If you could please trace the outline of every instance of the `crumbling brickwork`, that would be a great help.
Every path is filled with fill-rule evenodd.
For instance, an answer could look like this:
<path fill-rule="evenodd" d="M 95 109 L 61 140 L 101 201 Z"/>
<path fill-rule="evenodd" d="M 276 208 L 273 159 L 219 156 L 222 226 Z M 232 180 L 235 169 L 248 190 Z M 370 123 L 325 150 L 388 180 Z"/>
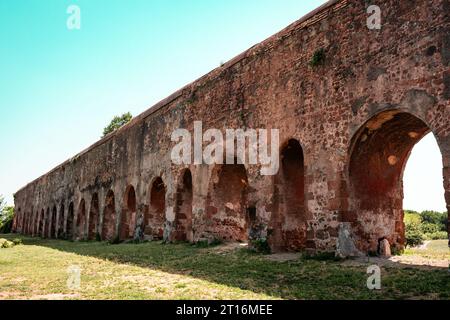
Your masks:
<path fill-rule="evenodd" d="M 380 239 L 387 239 L 393 247 L 403 248 L 404 240 L 402 174 L 412 147 L 427 133 L 432 132 L 438 141 L 443 161 L 443 178 L 447 208 L 450 209 L 450 37 L 449 0 L 378 0 L 375 4 L 381 8 L 381 30 L 367 28 L 369 1 L 356 0 L 331 1 L 287 28 L 177 92 L 137 117 L 130 123 L 26 186 L 15 194 L 16 215 L 13 226 L 16 232 L 47 237 L 122 240 L 137 237 L 156 239 L 198 241 L 218 239 L 229 240 L 266 239 L 274 250 L 336 251 L 340 230 L 349 230 L 357 248 L 363 252 L 376 249 Z M 224 131 L 228 128 L 275 128 L 280 130 L 280 170 L 276 176 L 262 176 L 259 165 L 199 165 L 181 166 L 171 163 L 171 133 L 180 127 L 193 131 L 193 122 L 202 120 L 204 129 L 215 128 Z M 321 48 L 322 58 L 314 67 L 309 62 Z"/>

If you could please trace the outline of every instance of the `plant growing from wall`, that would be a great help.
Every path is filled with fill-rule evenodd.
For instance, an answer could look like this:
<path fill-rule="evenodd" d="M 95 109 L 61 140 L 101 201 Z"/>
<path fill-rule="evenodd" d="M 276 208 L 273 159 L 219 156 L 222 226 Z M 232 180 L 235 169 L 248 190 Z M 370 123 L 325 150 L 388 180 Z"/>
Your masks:
<path fill-rule="evenodd" d="M 314 68 L 317 67 L 325 62 L 326 56 L 325 49 L 323 48 L 319 48 L 321 49 L 316 50 L 313 55 L 310 62 L 310 66 Z"/>
<path fill-rule="evenodd" d="M 126 112 L 128 113 L 125 113 L 120 116 L 116 116 L 113 118 L 108 126 L 104 128 L 103 133 L 103 137 L 117 130 L 126 124 L 130 122 L 132 118 L 132 114 L 130 112 Z"/>

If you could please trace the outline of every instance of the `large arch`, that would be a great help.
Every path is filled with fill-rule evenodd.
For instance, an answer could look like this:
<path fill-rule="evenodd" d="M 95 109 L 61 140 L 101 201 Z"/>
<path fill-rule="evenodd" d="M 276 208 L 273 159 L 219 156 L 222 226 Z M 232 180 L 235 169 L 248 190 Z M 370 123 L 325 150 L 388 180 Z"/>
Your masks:
<path fill-rule="evenodd" d="M 23 227 L 23 233 L 26 234 L 28 233 L 28 214 L 25 210 L 24 212 Z"/>
<path fill-rule="evenodd" d="M 50 219 L 51 221 L 50 212 L 50 208 L 48 207 L 45 214 L 44 221 L 44 238 L 45 238 L 49 237 L 50 229 Z"/>
<path fill-rule="evenodd" d="M 92 197 L 90 207 L 88 221 L 89 221 L 88 226 L 89 224 L 88 231 L 88 238 L 89 240 L 93 240 L 97 239 L 97 235 L 99 232 L 98 228 L 99 222 L 99 201 L 98 194 L 94 193 Z"/>
<path fill-rule="evenodd" d="M 163 239 L 165 216 L 166 204 L 165 200 L 166 194 L 166 187 L 161 177 L 156 177 L 153 181 L 150 188 L 150 204 L 148 209 L 145 213 L 144 218 L 144 236 L 148 236 L 154 239 L 160 240 Z"/>
<path fill-rule="evenodd" d="M 57 231 L 57 236 L 58 238 L 62 237 L 62 236 L 64 232 L 64 226 L 65 214 L 65 210 L 64 203 L 61 203 L 59 214 L 58 224 Z"/>
<path fill-rule="evenodd" d="M 292 250 L 294 251 L 306 249 L 307 233 L 307 221 L 305 205 L 305 171 L 303 150 L 298 140 L 294 139 L 289 139 L 281 149 L 280 158 L 280 169 L 278 173 L 274 178 L 274 211 L 271 217 L 269 243 L 274 251 Z"/>
<path fill-rule="evenodd" d="M 354 234 L 357 247 L 364 252 L 377 250 L 380 240 L 387 239 L 393 248 L 400 250 L 404 248 L 405 242 L 403 203 L 403 172 L 412 149 L 430 130 L 429 126 L 421 119 L 410 113 L 398 110 L 388 110 L 377 114 L 365 123 L 357 132 L 352 139 L 348 169 L 348 177 L 350 185 L 350 192 L 349 211 L 343 214 L 342 220 L 351 224 Z"/>
<path fill-rule="evenodd" d="M 76 237 L 80 239 L 84 239 L 85 238 L 86 220 L 86 206 L 85 201 L 83 198 L 80 202 L 78 210 L 77 220 Z"/>
<path fill-rule="evenodd" d="M 68 209 L 67 215 L 66 230 L 66 238 L 70 240 L 72 240 L 74 236 L 74 206 L 73 202 L 70 202 Z"/>
<path fill-rule="evenodd" d="M 51 222 L 50 229 L 50 238 L 56 238 L 56 230 L 57 224 L 56 226 L 57 220 L 56 222 L 57 213 L 57 209 L 55 205 L 52 210 Z"/>
<path fill-rule="evenodd" d="M 116 230 L 116 221 L 115 198 L 113 190 L 109 190 L 106 196 L 105 201 L 105 205 L 103 213 L 102 235 L 102 240 L 110 241 L 114 239 L 116 233 L 115 228 Z"/>
<path fill-rule="evenodd" d="M 43 237 L 44 233 L 44 209 L 41 209 L 41 214 L 40 212 L 39 218 L 37 234 L 39 237 Z"/>
<path fill-rule="evenodd" d="M 173 239 L 177 241 L 193 241 L 192 220 L 193 191 L 192 179 L 192 175 L 190 169 L 185 169 L 182 174 L 180 181 L 177 186 L 176 199 L 175 215 L 174 234 Z"/>
<path fill-rule="evenodd" d="M 124 203 L 121 214 L 120 225 L 119 239 L 122 240 L 132 239 L 134 235 L 136 219 L 137 206 L 136 199 L 136 195 L 134 187 L 130 185 L 126 189 L 123 202 Z"/>
<path fill-rule="evenodd" d="M 245 166 L 241 164 L 216 165 L 213 170 L 207 198 L 206 214 L 209 222 L 205 232 L 214 238 L 226 241 L 248 241 L 248 230 L 249 224 L 247 212 L 248 184 L 247 172 Z"/>
<path fill-rule="evenodd" d="M 30 234 L 33 238 L 35 235 L 35 233 L 37 221 L 36 217 L 37 215 L 37 210 L 36 212 L 33 208 L 32 217 L 32 222 L 30 228 Z"/>

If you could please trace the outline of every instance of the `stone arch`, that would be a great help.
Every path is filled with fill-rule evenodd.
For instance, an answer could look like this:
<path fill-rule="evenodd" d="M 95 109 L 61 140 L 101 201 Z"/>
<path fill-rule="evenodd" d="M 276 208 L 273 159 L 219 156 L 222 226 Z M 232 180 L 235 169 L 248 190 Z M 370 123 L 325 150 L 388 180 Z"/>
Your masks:
<path fill-rule="evenodd" d="M 50 229 L 50 222 L 51 218 L 50 213 L 50 209 L 48 206 L 45 214 L 44 223 L 44 238 L 45 238 L 49 237 Z"/>
<path fill-rule="evenodd" d="M 21 227 L 22 219 L 22 214 L 20 206 L 18 209 L 17 219 L 16 217 L 17 221 L 17 228 L 20 233 L 22 227 L 22 225 Z"/>
<path fill-rule="evenodd" d="M 165 213 L 166 209 L 166 187 L 161 177 L 156 177 L 153 181 L 150 188 L 150 203 L 149 207 L 144 216 L 144 236 L 149 236 L 153 239 L 163 239 L 164 226 L 166 219 Z"/>
<path fill-rule="evenodd" d="M 282 147 L 280 151 L 280 169 L 278 173 L 274 178 L 274 198 L 273 200 L 275 209 L 271 216 L 269 238 L 269 243 L 274 251 L 291 250 L 302 250 L 306 248 L 307 234 L 307 220 L 305 204 L 305 170 L 303 149 L 299 141 L 295 139 L 289 139 Z"/>
<path fill-rule="evenodd" d="M 53 206 L 51 219 L 50 232 L 50 237 L 53 238 L 55 237 L 56 239 L 56 227 L 57 227 L 56 223 L 57 223 L 56 219 L 57 215 L 57 211 L 56 206 Z"/>
<path fill-rule="evenodd" d="M 123 206 L 121 214 L 120 229 L 119 227 L 120 233 L 120 240 L 132 239 L 134 235 L 136 219 L 137 207 L 136 195 L 134 187 L 131 185 L 127 187 L 124 195 Z"/>
<path fill-rule="evenodd" d="M 28 214 L 27 230 L 27 234 L 30 235 L 31 235 L 31 231 L 33 220 L 32 222 L 33 208 Z"/>
<path fill-rule="evenodd" d="M 29 217 L 27 229 L 27 234 L 30 235 L 32 234 L 33 220 L 33 212 L 34 210 L 33 207 L 29 213 Z"/>
<path fill-rule="evenodd" d="M 94 240 L 98 238 L 99 230 L 98 231 L 99 219 L 99 198 L 97 193 L 94 193 L 92 197 L 90 207 L 88 221 L 89 221 L 88 234 L 88 239 L 90 240 Z"/>
<path fill-rule="evenodd" d="M 70 202 L 69 205 L 67 214 L 66 231 L 66 238 L 70 240 L 72 240 L 74 236 L 74 206 L 73 202 Z"/>
<path fill-rule="evenodd" d="M 36 235 L 36 231 L 37 221 L 38 211 L 33 210 L 32 215 L 32 220 L 31 231 L 30 229 L 31 233 L 31 236 L 35 237 L 34 236 Z"/>
<path fill-rule="evenodd" d="M 39 217 L 38 228 L 37 232 L 38 236 L 43 237 L 44 233 L 44 209 L 41 209 L 41 212 Z"/>
<path fill-rule="evenodd" d="M 113 241 L 116 234 L 116 217 L 115 200 L 115 196 L 113 190 L 109 190 L 105 198 L 105 205 L 103 213 L 102 235 L 101 233 L 102 240 Z"/>
<path fill-rule="evenodd" d="M 402 110 L 385 110 L 375 115 L 362 125 L 352 138 L 349 154 L 348 175 L 350 190 L 349 210 L 344 212 L 341 220 L 350 224 L 352 228 L 357 247 L 364 252 L 377 250 L 380 240 L 387 239 L 392 246 L 397 249 L 404 249 L 405 241 L 403 202 L 403 172 L 412 149 L 421 139 L 431 131 L 429 125 L 417 116 Z"/>
<path fill-rule="evenodd" d="M 23 229 L 22 229 L 24 234 L 27 234 L 28 217 L 28 214 L 25 210 L 24 212 L 23 225 Z"/>
<path fill-rule="evenodd" d="M 249 224 L 247 212 L 248 189 L 249 189 L 246 167 L 242 164 L 227 164 L 225 165 L 216 165 L 213 169 L 207 197 L 206 213 L 208 224 L 205 229 L 208 237 L 216 238 L 221 240 L 240 241 L 248 241 L 248 228 Z"/>
<path fill-rule="evenodd" d="M 63 235 L 64 231 L 65 210 L 65 207 L 63 202 L 62 202 L 60 207 L 58 223 L 57 232 L 57 237 L 59 238 Z"/>
<path fill-rule="evenodd" d="M 80 202 L 78 209 L 77 220 L 76 237 L 80 239 L 84 239 L 85 235 L 86 223 L 86 206 L 85 201 L 83 198 Z"/>
<path fill-rule="evenodd" d="M 35 211 L 33 208 L 32 217 L 32 222 L 30 230 L 31 234 L 31 236 L 35 237 L 36 231 L 37 219 L 38 211 Z"/>
<path fill-rule="evenodd" d="M 193 241 L 192 220 L 193 191 L 192 179 L 192 175 L 190 169 L 185 169 L 180 176 L 180 180 L 177 186 L 176 195 L 175 213 L 174 234 L 173 239 L 176 241 Z"/>

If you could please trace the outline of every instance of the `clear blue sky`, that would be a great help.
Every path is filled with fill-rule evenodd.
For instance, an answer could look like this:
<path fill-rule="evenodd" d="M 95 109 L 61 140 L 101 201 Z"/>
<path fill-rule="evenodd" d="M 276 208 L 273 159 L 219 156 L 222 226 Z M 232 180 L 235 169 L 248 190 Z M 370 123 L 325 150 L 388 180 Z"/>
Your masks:
<path fill-rule="evenodd" d="M 77 0 L 0 0 L 0 115 L 2 122 L 0 133 L 2 139 L 0 163 L 0 191 L 11 205 L 13 192 L 98 140 L 104 127 L 114 115 L 129 111 L 136 115 L 173 92 L 283 28 L 326 1 L 319 0 L 304 1 L 296 0 Z M 67 30 L 67 7 L 72 4 L 78 5 L 81 10 L 81 30 Z"/>

